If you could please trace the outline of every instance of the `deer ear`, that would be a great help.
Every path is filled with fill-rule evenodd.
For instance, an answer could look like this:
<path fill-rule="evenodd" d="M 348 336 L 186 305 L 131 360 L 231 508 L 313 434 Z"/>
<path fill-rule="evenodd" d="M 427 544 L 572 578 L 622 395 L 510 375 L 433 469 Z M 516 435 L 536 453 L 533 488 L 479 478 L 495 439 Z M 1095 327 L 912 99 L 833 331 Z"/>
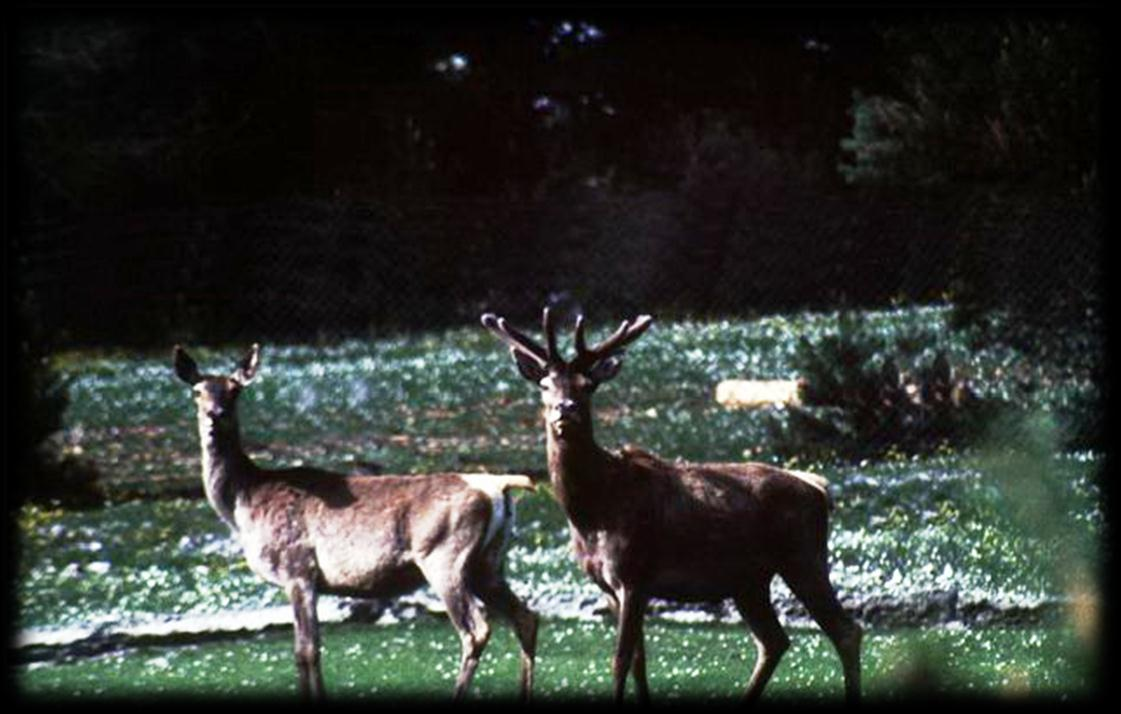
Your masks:
<path fill-rule="evenodd" d="M 195 361 L 187 353 L 180 345 L 175 345 L 173 352 L 174 354 L 174 368 L 177 375 L 181 380 L 192 386 L 202 380 Z"/>
<path fill-rule="evenodd" d="M 511 348 L 510 352 L 515 360 L 518 370 L 524 378 L 536 384 L 549 373 L 543 368 L 532 358 L 515 349 Z"/>
<path fill-rule="evenodd" d="M 597 362 L 587 369 L 584 373 L 595 385 L 609 380 L 615 377 L 621 368 L 622 364 L 622 354 L 614 356 L 608 357 Z"/>
<path fill-rule="evenodd" d="M 259 364 L 259 344 L 254 343 L 235 370 L 231 375 L 231 378 L 243 386 L 247 385 L 256 377 Z"/>

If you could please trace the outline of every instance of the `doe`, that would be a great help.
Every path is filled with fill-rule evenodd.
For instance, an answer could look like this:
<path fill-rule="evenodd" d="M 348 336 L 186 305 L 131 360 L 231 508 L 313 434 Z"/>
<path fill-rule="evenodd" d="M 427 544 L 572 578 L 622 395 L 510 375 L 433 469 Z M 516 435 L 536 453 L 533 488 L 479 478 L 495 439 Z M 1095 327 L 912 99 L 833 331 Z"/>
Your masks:
<path fill-rule="evenodd" d="M 596 388 L 619 373 L 625 346 L 637 339 L 652 323 L 648 315 L 624 322 L 613 334 L 589 349 L 585 343 L 583 317 L 578 315 L 575 326 L 575 358 L 567 362 L 559 353 L 553 322 L 547 307 L 543 315 L 544 347 L 491 313 L 482 315 L 482 324 L 508 345 L 521 375 L 541 388 L 548 468 L 554 493 L 566 515 L 577 560 L 591 579 L 605 592 L 618 624 L 612 675 L 615 700 L 623 701 L 627 674 L 632 671 L 639 699 L 648 702 L 643 631 L 645 608 L 652 597 L 683 601 L 719 601 L 730 597 L 754 636 L 758 654 L 745 696 L 749 701 L 758 698 L 790 643 L 770 600 L 770 584 L 778 573 L 836 647 L 842 661 L 846 699 L 859 700 L 861 627 L 841 608 L 829 579 L 827 556 L 828 513 L 832 506 L 824 477 L 758 463 L 669 463 L 630 445 L 615 453 L 600 448 L 594 439 L 591 402 Z"/>
<path fill-rule="evenodd" d="M 260 346 L 254 345 L 229 376 L 201 375 L 195 362 L 178 344 L 174 350 L 174 372 L 193 389 L 202 454 L 202 477 L 207 500 L 239 540 L 250 568 L 260 577 L 285 589 L 294 609 L 295 655 L 302 695 L 323 697 L 316 602 L 320 593 L 362 597 L 390 597 L 415 590 L 427 581 L 441 598 L 462 642 L 462 657 L 454 692 L 456 699 L 465 695 L 490 633 L 482 603 L 513 624 L 521 649 L 520 695 L 525 701 L 531 694 L 538 619 L 510 590 L 502 571 L 502 553 L 514 521 L 510 489 L 534 489 L 528 476 L 454 473 L 373 476 L 345 475 L 307 467 L 269 470 L 256 466 L 242 448 L 236 408 L 239 393 L 257 376 Z"/>

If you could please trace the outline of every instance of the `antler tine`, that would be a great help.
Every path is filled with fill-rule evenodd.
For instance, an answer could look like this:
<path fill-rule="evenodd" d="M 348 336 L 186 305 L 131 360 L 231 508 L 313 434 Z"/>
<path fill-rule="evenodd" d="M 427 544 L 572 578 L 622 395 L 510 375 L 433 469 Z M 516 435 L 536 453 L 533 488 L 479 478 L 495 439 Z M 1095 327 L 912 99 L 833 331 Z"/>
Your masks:
<path fill-rule="evenodd" d="M 632 323 L 625 319 L 618 329 L 610 336 L 592 348 L 589 352 L 605 355 L 613 353 L 636 339 L 648 328 L 652 320 L 651 315 L 641 315 Z"/>
<path fill-rule="evenodd" d="M 595 354 L 602 352 L 613 346 L 615 342 L 621 339 L 626 333 L 629 326 L 629 320 L 624 319 L 616 331 L 609 336 L 592 347 L 588 352 Z"/>
<path fill-rule="evenodd" d="M 506 320 L 491 313 L 486 313 L 481 318 L 482 324 L 510 346 L 514 350 L 532 358 L 543 367 L 549 366 L 549 359 L 546 351 L 531 338 L 509 325 Z"/>
<path fill-rule="evenodd" d="M 542 319 L 542 327 L 546 340 L 546 358 L 551 362 L 559 361 L 559 353 L 555 325 L 551 312 L 547 306 L 543 308 Z"/>
<path fill-rule="evenodd" d="M 575 327 L 574 344 L 576 351 L 578 357 L 587 351 L 586 347 L 584 331 L 584 318 L 583 314 L 577 314 L 575 322 Z"/>
<path fill-rule="evenodd" d="M 613 334 L 589 349 L 583 347 L 583 338 L 582 321 L 578 321 L 577 357 L 574 362 L 578 361 L 580 367 L 586 367 L 599 360 L 621 351 L 623 347 L 638 338 L 648 328 L 653 318 L 649 315 L 641 315 L 632 323 L 625 319 Z"/>

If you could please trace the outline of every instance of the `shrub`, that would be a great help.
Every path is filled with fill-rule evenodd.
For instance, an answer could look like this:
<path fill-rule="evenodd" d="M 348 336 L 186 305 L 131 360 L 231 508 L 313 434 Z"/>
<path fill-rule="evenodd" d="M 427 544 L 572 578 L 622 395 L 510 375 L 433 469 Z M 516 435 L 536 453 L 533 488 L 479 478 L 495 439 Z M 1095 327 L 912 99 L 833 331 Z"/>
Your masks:
<path fill-rule="evenodd" d="M 22 480 L 24 498 L 32 503 L 73 508 L 88 508 L 100 506 L 105 499 L 99 480 L 100 473 L 90 461 L 70 455 L 62 455 L 52 449 L 50 439 L 62 427 L 62 415 L 69 403 L 66 381 L 24 342 L 19 346 L 12 376 L 14 410 L 21 418 L 14 437 L 18 469 L 16 476 Z"/>
<path fill-rule="evenodd" d="M 938 350 L 924 359 L 934 335 L 918 333 L 898 336 L 891 342 L 868 327 L 857 314 L 842 314 L 838 333 L 813 342 L 802 337 L 795 353 L 795 366 L 802 379 L 801 395 L 803 406 L 790 406 L 785 423 L 771 422 L 776 452 L 811 458 L 873 458 L 893 449 L 907 453 L 928 453 L 942 446 L 964 445 L 976 439 L 988 422 L 1008 406 L 1006 402 L 978 396 L 950 362 L 945 350 Z"/>

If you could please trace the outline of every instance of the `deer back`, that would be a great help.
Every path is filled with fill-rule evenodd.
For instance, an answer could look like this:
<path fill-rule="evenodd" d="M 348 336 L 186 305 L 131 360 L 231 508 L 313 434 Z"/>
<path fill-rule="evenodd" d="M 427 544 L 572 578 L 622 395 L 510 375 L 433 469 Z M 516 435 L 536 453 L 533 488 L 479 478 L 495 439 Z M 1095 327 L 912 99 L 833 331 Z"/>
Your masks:
<path fill-rule="evenodd" d="M 325 592 L 394 594 L 414 589 L 423 582 L 415 563 L 438 550 L 457 552 L 484 547 L 511 514 L 503 492 L 510 487 L 532 487 L 527 477 L 516 477 L 503 482 L 503 477 L 483 475 L 465 476 L 452 473 L 415 475 L 348 476 L 310 469 L 270 472 L 239 498 L 237 516 L 247 557 L 258 573 L 268 579 L 283 579 L 294 569 L 315 568 Z M 493 477 L 501 485 L 488 489 L 471 482 Z"/>
<path fill-rule="evenodd" d="M 587 569 L 613 568 L 620 579 L 647 583 L 658 595 L 683 599 L 721 597 L 738 582 L 757 573 L 770 571 L 793 554 L 808 557 L 821 551 L 827 532 L 828 501 L 824 490 L 815 483 L 763 463 L 705 463 L 667 462 L 645 451 L 628 448 L 619 453 L 603 475 L 607 507 L 595 523 L 571 519 L 574 529 L 574 544 Z"/>

